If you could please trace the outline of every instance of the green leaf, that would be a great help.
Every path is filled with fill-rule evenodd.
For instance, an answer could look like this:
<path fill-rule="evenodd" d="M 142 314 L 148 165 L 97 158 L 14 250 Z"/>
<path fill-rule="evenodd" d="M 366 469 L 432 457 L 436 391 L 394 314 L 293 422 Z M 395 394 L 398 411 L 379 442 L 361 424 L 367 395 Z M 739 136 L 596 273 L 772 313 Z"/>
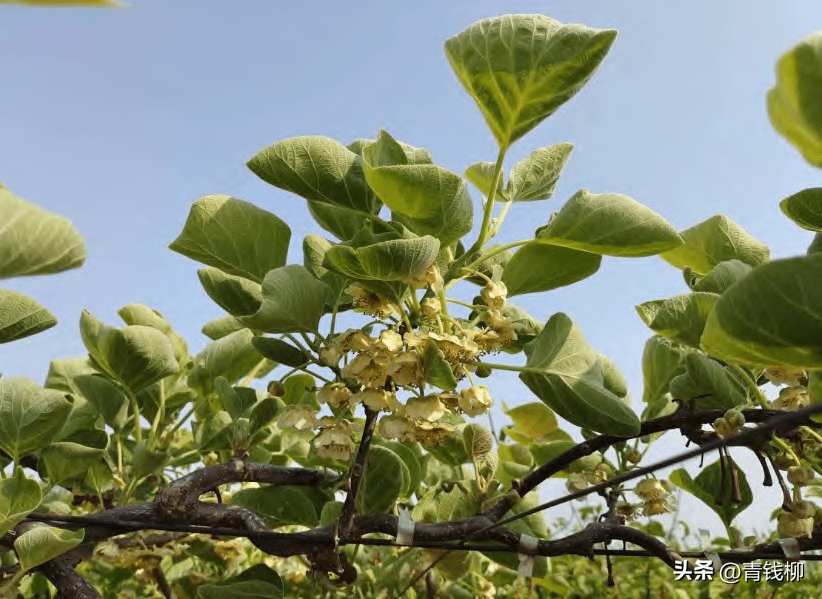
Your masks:
<path fill-rule="evenodd" d="M 246 327 L 230 314 L 210 321 L 203 325 L 201 332 L 212 340 L 216 340 Z"/>
<path fill-rule="evenodd" d="M 202 584 L 197 589 L 197 599 L 282 599 L 284 595 L 284 585 L 278 574 L 265 564 L 257 564 L 236 576 L 215 584 Z"/>
<path fill-rule="evenodd" d="M 726 471 L 724 490 L 722 486 L 720 461 L 717 461 L 703 469 L 697 477 L 693 479 L 685 469 L 678 469 L 671 473 L 669 481 L 695 496 L 719 516 L 727 528 L 736 516 L 747 508 L 753 502 L 753 496 L 745 475 L 744 471 L 737 466 L 736 470 L 739 480 L 742 502 L 737 504 L 732 502 L 731 496 L 732 492 L 730 477 L 730 473 Z M 722 498 L 722 505 L 717 505 L 716 500 Z"/>
<path fill-rule="evenodd" d="M 108 436 L 103 429 L 91 429 L 78 432 L 68 438 L 51 444 L 40 452 L 40 459 L 45 466 L 45 470 L 51 483 L 56 484 L 84 475 L 89 466 L 104 455 L 108 442 Z"/>
<path fill-rule="evenodd" d="M 229 274 L 246 278 L 260 283 L 268 271 L 285 265 L 291 232 L 287 224 L 276 216 L 249 203 L 226 195 L 210 195 L 197 200 L 192 206 L 182 232 L 168 247 L 174 251 L 207 265 L 215 267 Z"/>
<path fill-rule="evenodd" d="M 316 398 L 316 391 L 315 387 L 316 383 L 314 377 L 306 373 L 300 373 L 288 377 L 283 381 L 285 390 L 281 400 L 287 405 L 304 405 L 309 406 L 316 410 L 320 410 L 320 406 Z"/>
<path fill-rule="evenodd" d="M 532 402 L 509 409 L 503 411 L 513 422 L 513 427 L 515 431 L 524 435 L 531 440 L 536 440 L 548 434 L 557 428 L 557 421 L 553 412 L 544 403 Z"/>
<path fill-rule="evenodd" d="M 20 563 L 21 570 L 27 571 L 54 558 L 72 549 L 80 544 L 84 537 L 85 530 L 81 529 L 74 531 L 46 526 L 37 526 L 20 535 L 14 542 L 14 548 Z"/>
<path fill-rule="evenodd" d="M 236 317 L 253 314 L 259 310 L 262 302 L 262 292 L 260 284 L 242 277 L 229 275 L 216 268 L 209 267 L 198 269 L 197 274 L 204 289 L 211 299 L 232 316 Z"/>
<path fill-rule="evenodd" d="M 61 272 L 81 266 L 86 259 L 86 247 L 82 237 L 67 219 L 52 213 L 14 195 L 0 183 L 0 279 L 18 276 L 48 274 Z"/>
<path fill-rule="evenodd" d="M 289 265 L 271 270 L 266 274 L 262 287 L 262 303 L 258 311 L 250 315 L 238 318 L 242 323 L 256 330 L 271 333 L 313 332 L 316 331 L 324 311 L 327 296 L 330 292 L 328 285 L 314 278 L 304 267 L 297 265 Z"/>
<path fill-rule="evenodd" d="M 593 194 L 583 189 L 572 196 L 559 211 L 553 215 L 548 224 L 538 230 L 536 237 L 539 241 L 603 255 L 637 257 L 659 254 L 680 245 L 682 241 L 673 226 L 654 211 L 629 197 L 618 193 Z"/>
<path fill-rule="evenodd" d="M 549 199 L 553 193 L 563 168 L 568 159 L 573 148 L 571 143 L 564 142 L 557 144 L 539 148 L 517 163 L 512 168 L 507 188 L 508 194 L 512 201 L 531 201 Z"/>
<path fill-rule="evenodd" d="M 729 287 L 749 274 L 753 270 L 751 266 L 739 260 L 733 259 L 718 264 L 707 274 L 703 277 L 699 278 L 691 287 L 693 291 L 707 292 L 721 294 Z"/>
<path fill-rule="evenodd" d="M 401 497 L 412 498 L 414 494 L 419 492 L 421 482 L 425 475 L 425 464 L 428 462 L 421 462 L 417 454 L 405 444 L 400 442 L 383 440 L 377 437 L 372 442 L 393 451 L 403 462 L 408 471 L 409 478 L 406 483 L 405 476 L 405 470 L 403 470 L 403 488 L 401 493 Z"/>
<path fill-rule="evenodd" d="M 685 369 L 684 362 L 684 357 L 693 351 L 685 346 L 659 335 L 655 335 L 646 342 L 643 352 L 642 361 L 642 367 L 644 386 L 642 401 L 649 404 L 655 401 L 662 395 L 668 392 L 671 380 L 676 376 L 683 373 Z"/>
<path fill-rule="evenodd" d="M 255 390 L 247 387 L 232 387 L 224 377 L 219 376 L 214 380 L 214 385 L 222 406 L 231 416 L 235 420 L 247 412 L 247 410 L 257 403 L 257 396 Z"/>
<path fill-rule="evenodd" d="M 809 188 L 792 195 L 780 202 L 780 207 L 784 214 L 798 225 L 804 229 L 817 232 L 822 232 L 822 188 Z"/>
<path fill-rule="evenodd" d="M 264 337 L 256 336 L 251 341 L 252 345 L 260 354 L 269 359 L 280 364 L 294 368 L 298 368 L 304 366 L 310 362 L 310 357 L 300 349 L 278 338 Z"/>
<path fill-rule="evenodd" d="M 395 452 L 379 445 L 370 447 L 367 464 L 358 499 L 359 513 L 370 514 L 387 512 L 394 504 L 402 493 L 403 488 L 404 476 L 410 478 L 410 474 L 407 467 Z"/>
<path fill-rule="evenodd" d="M 744 279 L 725 292 L 717 301 L 708 318 L 701 342 L 704 351 L 724 361 L 764 366 L 784 364 L 810 368 L 822 368 L 822 254 L 816 253 L 808 256 L 773 261 L 756 268 Z"/>
<path fill-rule="evenodd" d="M 127 421 L 129 404 L 126 396 L 121 389 L 107 378 L 99 374 L 87 357 L 81 358 L 59 359 L 51 361 L 44 387 L 74 394 L 76 404 L 78 398 L 84 398 L 95 407 L 97 412 L 103 416 L 104 421 L 116 431 L 120 431 Z"/>
<path fill-rule="evenodd" d="M 370 164 L 368 160 L 368 146 L 365 147 L 363 162 L 367 181 L 369 185 L 386 205 L 393 211 L 393 217 L 419 235 L 431 235 L 447 245 L 459 239 L 471 230 L 473 221 L 473 208 L 465 180 L 458 175 L 441 167 L 431 164 L 384 166 Z"/>
<path fill-rule="evenodd" d="M 309 496 L 310 490 L 302 487 L 269 485 L 265 487 L 254 489 L 243 489 L 232 494 L 230 503 L 247 508 L 262 518 L 268 525 L 273 527 L 289 525 L 298 525 L 313 527 L 320 521 L 313 501 Z"/>
<path fill-rule="evenodd" d="M 489 197 L 493 180 L 493 175 L 495 168 L 495 163 L 491 162 L 478 162 L 466 168 L 464 172 L 465 178 L 477 187 L 484 197 Z M 507 191 L 503 188 L 503 182 L 504 176 L 501 176 L 498 182 L 497 190 L 495 196 L 496 199 L 509 202 L 510 198 Z"/>
<path fill-rule="evenodd" d="M 697 398 L 693 403 L 694 408 L 699 410 L 716 409 L 728 409 L 745 404 L 748 400 L 744 384 L 729 372 L 724 366 L 700 352 L 689 352 L 684 359 L 685 371 L 672 379 L 670 383 L 670 391 L 673 397 L 678 399 L 689 400 Z"/>
<path fill-rule="evenodd" d="M 528 243 L 517 251 L 505 267 L 501 278 L 508 290 L 508 297 L 530 293 L 546 291 L 569 285 L 589 277 L 599 269 L 602 259 L 601 255 L 584 251 L 540 243 Z"/>
<path fill-rule="evenodd" d="M 501 316 L 512 325 L 513 330 L 518 338 L 506 347 L 501 349 L 507 353 L 519 353 L 525 345 L 534 339 L 543 328 L 544 324 L 533 317 L 520 307 L 508 301 L 500 310 Z"/>
<path fill-rule="evenodd" d="M 6 343 L 33 335 L 57 325 L 57 318 L 35 300 L 21 293 L 12 290 L 0 288 L 0 343 Z"/>
<path fill-rule="evenodd" d="M 423 354 L 423 363 L 424 381 L 446 391 L 451 391 L 455 389 L 457 385 L 457 381 L 453 373 L 451 366 L 445 358 L 443 352 L 437 348 L 436 344 L 430 339 L 425 347 Z"/>
<path fill-rule="evenodd" d="M 21 467 L 14 471 L 14 476 L 0 479 L 0 538 L 15 527 L 24 517 L 37 508 L 41 501 L 42 494 L 40 486 L 37 482 L 26 477 Z"/>
<path fill-rule="evenodd" d="M 630 405 L 630 399 L 628 396 L 628 389 L 627 382 L 615 363 L 603 354 L 597 352 L 601 371 L 603 378 L 603 387 Z"/>
<path fill-rule="evenodd" d="M 355 236 L 360 230 L 369 225 L 386 229 L 375 217 L 355 210 L 316 201 L 308 201 L 308 208 L 313 218 L 322 228 L 341 240 L 348 240 Z"/>
<path fill-rule="evenodd" d="M 441 244 L 435 237 L 427 236 L 405 239 L 393 239 L 355 248 L 345 245 L 335 245 L 326 250 L 324 265 L 350 278 L 361 280 L 388 281 L 404 281 L 424 273 L 435 261 Z"/>
<path fill-rule="evenodd" d="M 262 150 L 248 161 L 247 165 L 251 171 L 267 183 L 298 195 L 311 201 L 365 213 L 376 213 L 380 205 L 366 183 L 363 170 L 361 157 L 334 140 L 323 136 L 302 136 L 282 140 Z"/>
<path fill-rule="evenodd" d="M 596 30 L 577 24 L 563 24 L 542 15 L 508 15 L 479 21 L 461 33 L 448 39 L 445 45 L 446 55 L 457 77 L 478 105 L 500 148 L 505 149 L 554 112 L 583 87 L 607 53 L 616 35 L 616 30 Z"/>
<path fill-rule="evenodd" d="M 819 253 L 822 252 L 822 233 L 817 233 L 814 237 L 812 241 L 807 250 L 807 254 Z"/>
<path fill-rule="evenodd" d="M 767 106 L 770 119 L 774 128 L 799 150 L 807 161 L 816 167 L 822 167 L 822 105 L 819 101 L 819 90 L 822 85 L 822 34 L 816 31 L 780 58 L 776 66 L 776 84 L 767 94 Z"/>
<path fill-rule="evenodd" d="M 30 453 L 34 453 L 49 445 L 63 427 L 72 407 L 73 398 L 64 392 L 43 388 L 27 378 L 0 378 L 0 448 L 16 460 Z"/>
<path fill-rule="evenodd" d="M 179 367 L 172 344 L 167 336 L 155 328 L 142 325 L 127 325 L 121 330 L 104 324 L 84 309 L 80 321 L 81 336 L 84 344 L 95 363 L 105 372 L 136 392 L 149 385 L 179 371 Z"/>
<path fill-rule="evenodd" d="M 752 266 L 763 264 L 770 259 L 770 252 L 767 247 L 745 231 L 737 224 L 723 215 L 716 215 L 680 233 L 683 244 L 662 254 L 662 258 L 677 268 L 691 268 L 696 274 L 705 275 L 721 262 L 736 259 Z"/>
<path fill-rule="evenodd" d="M 380 137 L 387 136 L 392 142 L 397 143 L 405 156 L 404 164 L 433 164 L 431 153 L 426 149 L 416 147 L 398 140 L 394 140 L 386 131 L 380 130 Z M 368 139 L 358 139 L 347 146 L 349 150 L 362 157 L 365 146 L 369 145 L 380 140 Z"/>
<path fill-rule="evenodd" d="M 539 335 L 524 348 L 527 356 L 526 370 L 519 375 L 521 379 L 537 397 L 567 421 L 597 432 L 620 436 L 631 436 L 638 433 L 641 424 L 635 413 L 628 408 L 622 400 L 604 387 L 602 370 L 597 352 L 588 345 L 582 334 L 570 318 L 561 312 L 551 317 Z"/>
<path fill-rule="evenodd" d="M 260 361 L 262 357 L 252 346 L 253 333 L 247 329 L 242 329 L 210 343 L 193 359 L 194 363 L 187 380 L 189 385 L 204 395 L 207 395 L 214 391 L 214 381 L 217 376 L 223 376 L 231 384 L 235 383 L 241 378 L 249 373 Z"/>
<path fill-rule="evenodd" d="M 643 322 L 656 333 L 672 340 L 698 349 L 707 318 L 719 296 L 713 293 L 697 292 L 694 293 L 678 295 L 667 299 L 650 301 L 637 305 L 636 310 Z"/>
<path fill-rule="evenodd" d="M 174 354 L 179 363 L 185 363 L 188 358 L 188 349 L 187 344 L 183 338 L 178 334 L 174 330 L 170 323 L 163 317 L 161 313 L 144 305 L 137 303 L 131 303 L 118 310 L 118 314 L 124 321 L 127 325 L 142 325 L 154 328 L 165 334 L 169 339 L 174 349 Z"/>

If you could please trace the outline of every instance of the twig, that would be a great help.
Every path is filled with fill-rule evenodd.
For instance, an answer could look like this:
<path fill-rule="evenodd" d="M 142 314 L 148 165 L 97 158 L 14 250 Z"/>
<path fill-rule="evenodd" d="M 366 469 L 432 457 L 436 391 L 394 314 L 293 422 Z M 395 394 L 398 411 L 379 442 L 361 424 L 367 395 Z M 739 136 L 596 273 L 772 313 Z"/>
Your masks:
<path fill-rule="evenodd" d="M 364 428 L 354 465 L 350 469 L 349 489 L 337 523 L 337 538 L 346 539 L 350 533 L 354 516 L 356 512 L 356 503 L 365 470 L 368 452 L 373 436 L 378 412 L 365 407 L 366 417 Z"/>

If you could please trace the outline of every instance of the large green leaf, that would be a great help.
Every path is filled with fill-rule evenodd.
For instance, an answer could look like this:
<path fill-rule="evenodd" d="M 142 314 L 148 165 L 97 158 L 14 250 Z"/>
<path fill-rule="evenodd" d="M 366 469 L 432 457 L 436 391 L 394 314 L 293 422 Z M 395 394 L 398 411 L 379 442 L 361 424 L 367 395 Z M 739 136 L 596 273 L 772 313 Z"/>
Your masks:
<path fill-rule="evenodd" d="M 593 194 L 581 189 L 566 202 L 559 212 L 554 214 L 547 225 L 539 229 L 536 236 L 539 241 L 604 255 L 636 257 L 655 255 L 680 245 L 682 241 L 673 226 L 651 209 L 622 194 L 614 193 Z"/>
<path fill-rule="evenodd" d="M 822 188 L 809 188 L 792 195 L 780 202 L 780 207 L 784 214 L 801 227 L 805 229 L 817 232 L 822 232 Z"/>
<path fill-rule="evenodd" d="M 45 465 L 45 470 L 50 481 L 55 484 L 83 475 L 89 466 L 103 456 L 108 443 L 108 436 L 103 429 L 91 428 L 77 432 L 69 438 L 53 443 L 41 451 L 40 456 L 41 463 Z"/>
<path fill-rule="evenodd" d="M 457 385 L 457 381 L 455 377 L 451 366 L 444 356 L 443 352 L 439 350 L 433 340 L 429 340 L 425 347 L 423 354 L 423 363 L 424 381 L 446 391 L 451 391 L 455 389 Z"/>
<path fill-rule="evenodd" d="M 168 247 L 172 250 L 205 264 L 218 268 L 229 274 L 247 278 L 261 283 L 267 271 L 285 265 L 291 232 L 287 224 L 276 216 L 249 203 L 226 195 L 210 195 L 197 200 L 192 206 L 182 232 Z"/>
<path fill-rule="evenodd" d="M 749 274 L 753 267 L 737 259 L 733 259 L 719 263 L 704 276 L 693 282 L 690 286 L 693 291 L 702 292 L 707 292 L 721 294 L 729 287 Z"/>
<path fill-rule="evenodd" d="M 322 136 L 302 136 L 282 140 L 262 150 L 248 161 L 247 166 L 259 177 L 271 185 L 294 193 L 308 200 L 352 210 L 366 215 L 378 211 L 379 203 L 366 183 L 363 171 L 362 158 L 335 140 Z"/>
<path fill-rule="evenodd" d="M 737 224 L 723 215 L 716 215 L 680 233 L 683 244 L 662 254 L 662 258 L 677 268 L 690 268 L 696 274 L 705 275 L 722 262 L 735 259 L 755 267 L 770 260 L 770 253 L 767 247 L 745 231 Z"/>
<path fill-rule="evenodd" d="M 777 364 L 785 364 L 810 368 L 822 368 L 822 254 L 817 253 L 807 256 L 773 261 L 756 268 L 744 279 L 726 291 L 717 301 L 707 320 L 701 342 L 704 351 L 725 361 L 765 366 Z"/>
<path fill-rule="evenodd" d="M 650 301 L 637 305 L 636 310 L 643 322 L 656 333 L 672 340 L 699 349 L 700 341 L 707 318 L 719 296 L 713 293 L 701 292 L 678 295 L 667 299 Z"/>
<path fill-rule="evenodd" d="M 301 265 L 287 265 L 267 272 L 262 285 L 262 304 L 257 312 L 238 318 L 242 323 L 256 330 L 273 333 L 311 332 L 316 331 L 330 291 L 329 286 L 318 280 Z"/>
<path fill-rule="evenodd" d="M 0 538 L 15 527 L 25 516 L 36 509 L 41 502 L 42 494 L 40 486 L 37 482 L 26 477 L 22 468 L 18 468 L 15 472 L 13 477 L 8 477 L 0 480 Z"/>
<path fill-rule="evenodd" d="M 0 448 L 15 460 L 30 453 L 36 452 L 49 444 L 57 435 L 63 426 L 72 408 L 72 397 L 61 391 L 43 388 L 27 378 L 0 378 Z"/>
<path fill-rule="evenodd" d="M 43 306 L 33 299 L 21 293 L 12 290 L 0 288 L 0 344 L 24 338 L 57 325 L 57 318 Z"/>
<path fill-rule="evenodd" d="M 642 401 L 649 404 L 668 392 L 671 380 L 676 376 L 684 372 L 684 357 L 693 350 L 662 336 L 656 334 L 646 342 L 643 352 L 642 367 L 644 385 Z"/>
<path fill-rule="evenodd" d="M 809 163 L 822 168 L 822 103 L 819 99 L 819 91 L 822 86 L 822 33 L 816 31 L 781 57 L 776 66 L 776 84 L 767 94 L 767 106 L 770 119 L 775 129 L 797 148 Z"/>
<path fill-rule="evenodd" d="M 60 272 L 82 266 L 86 257 L 86 247 L 82 237 L 67 219 L 52 213 L 14 195 L 0 183 L 0 279 L 16 276 L 47 274 Z"/>
<path fill-rule="evenodd" d="M 203 325 L 201 332 L 212 340 L 216 340 L 246 327 L 234 317 L 230 315 L 226 315 L 212 320 Z"/>
<path fill-rule="evenodd" d="M 368 159 L 370 146 L 365 146 L 363 162 L 367 181 L 370 186 L 391 210 L 394 218 L 419 235 L 431 235 L 447 245 L 459 239 L 471 230 L 473 219 L 473 208 L 465 180 L 458 175 L 441 167 L 431 164 L 409 164 L 382 166 L 371 164 Z"/>
<path fill-rule="evenodd" d="M 264 564 L 258 564 L 233 577 L 215 584 L 202 584 L 197 589 L 197 599 L 281 599 L 285 596 L 283 583 L 278 574 L 268 566 Z"/>
<path fill-rule="evenodd" d="M 636 415 L 623 401 L 604 386 L 600 360 L 596 351 L 588 345 L 581 332 L 567 315 L 559 312 L 551 317 L 537 337 L 524 348 L 528 358 L 525 369 L 519 376 L 532 392 L 564 419 L 581 427 L 603 433 L 624 436 L 634 435 L 639 431 L 640 423 Z"/>
<path fill-rule="evenodd" d="M 206 396 L 214 390 L 214 380 L 218 376 L 224 376 L 229 383 L 233 384 L 246 375 L 259 363 L 262 357 L 252 346 L 253 333 L 248 329 L 241 329 L 210 343 L 195 357 L 193 366 L 188 376 L 188 384 Z"/>
<path fill-rule="evenodd" d="M 672 379 L 670 383 L 670 393 L 675 398 L 685 400 L 693 400 L 693 406 L 698 410 L 711 409 L 727 409 L 745 404 L 748 400 L 744 384 L 728 371 L 723 365 L 700 352 L 691 352 L 684 357 L 685 371 Z"/>
<path fill-rule="evenodd" d="M 398 140 L 396 140 L 381 129 L 380 136 L 387 136 L 399 146 L 405 155 L 405 163 L 410 164 L 433 164 L 433 159 L 428 149 L 416 147 Z M 349 150 L 362 157 L 364 147 L 378 140 L 370 139 L 358 139 L 346 146 Z"/>
<path fill-rule="evenodd" d="M 525 245 L 516 252 L 503 270 L 502 279 L 508 290 L 508 297 L 530 293 L 547 291 L 575 283 L 592 275 L 599 269 L 602 259 L 601 255 L 569 248 L 534 242 Z"/>
<path fill-rule="evenodd" d="M 127 325 L 142 325 L 154 328 L 165 334 L 169 339 L 174 349 L 175 358 L 182 364 L 188 359 L 188 346 L 184 339 L 178 334 L 174 330 L 170 323 L 164 318 L 160 312 L 139 303 L 131 303 L 118 310 L 118 314 Z"/>
<path fill-rule="evenodd" d="M 255 489 L 244 489 L 232 494 L 231 503 L 249 509 L 265 520 L 269 526 L 300 525 L 313 528 L 319 520 L 318 513 L 310 495 L 317 492 L 310 488 L 291 486 L 278 486 L 273 485 Z"/>
<path fill-rule="evenodd" d="M 174 354 L 174 349 L 168 337 L 157 329 L 143 325 L 127 325 L 122 330 L 105 325 L 84 309 L 80 321 L 81 338 L 94 362 L 105 372 L 136 392 L 149 385 L 179 371 L 179 366 Z"/>
<path fill-rule="evenodd" d="M 26 571 L 31 569 L 78 546 L 84 538 L 85 530 L 81 529 L 74 531 L 70 530 L 38 525 L 19 536 L 14 542 L 14 548 L 19 560 L 21 570 Z"/>
<path fill-rule="evenodd" d="M 577 24 L 564 24 L 542 15 L 508 15 L 479 21 L 461 33 L 448 39 L 445 45 L 446 55 L 457 77 L 478 105 L 500 147 L 505 149 L 555 111 L 582 88 L 607 53 L 616 35 L 616 30 L 596 30 Z"/>
<path fill-rule="evenodd" d="M 242 277 L 233 276 L 213 267 L 198 269 L 197 274 L 204 289 L 211 299 L 232 316 L 241 316 L 253 314 L 259 310 L 262 302 L 262 293 L 260 284 Z"/>
<path fill-rule="evenodd" d="M 340 240 L 348 240 L 355 236 L 363 227 L 370 226 L 385 228 L 380 221 L 370 215 L 351 209 L 315 201 L 308 201 L 308 207 L 309 211 L 316 222 L 326 231 L 331 233 Z"/>
<path fill-rule="evenodd" d="M 272 361 L 294 368 L 302 367 L 310 363 L 311 357 L 298 348 L 278 338 L 257 336 L 252 339 L 252 346 L 262 355 Z"/>
<path fill-rule="evenodd" d="M 372 446 L 369 451 L 369 456 L 358 499 L 359 512 L 367 514 L 380 513 L 385 513 L 392 507 L 402 493 L 404 478 L 410 476 L 407 467 L 396 453 L 385 447 L 379 446 Z"/>
<path fill-rule="evenodd" d="M 573 148 L 571 143 L 564 142 L 553 145 L 539 148 L 513 166 L 507 186 L 507 193 L 512 201 L 530 201 L 541 200 L 550 198 L 554 191 L 563 168 L 568 159 Z"/>
<path fill-rule="evenodd" d="M 671 482 L 693 495 L 718 515 L 726 527 L 730 526 L 732 520 L 752 503 L 753 499 L 752 493 L 743 470 L 738 467 L 736 468 L 742 499 L 741 503 L 733 503 L 730 473 L 726 469 L 725 484 L 723 489 L 721 466 L 719 460 L 706 467 L 693 479 L 685 469 L 678 469 L 671 473 L 669 478 Z M 717 499 L 721 499 L 721 505 L 717 505 Z"/>
<path fill-rule="evenodd" d="M 536 440 L 548 434 L 557 428 L 557 421 L 555 416 L 545 403 L 534 402 L 520 405 L 503 411 L 513 421 L 513 428 L 516 432 L 526 436 L 530 440 Z"/>
<path fill-rule="evenodd" d="M 356 248 L 345 245 L 334 245 L 325 252 L 324 265 L 348 277 L 359 280 L 396 281 L 406 280 L 421 274 L 436 261 L 440 245 L 440 241 L 431 236 L 406 239 L 394 239 Z"/>
<path fill-rule="evenodd" d="M 44 387 L 74 394 L 76 404 L 77 398 L 84 398 L 93 405 L 98 413 L 102 415 L 106 424 L 118 431 L 125 425 L 128 414 L 128 399 L 120 388 L 104 376 L 100 375 L 87 357 L 52 360 L 50 364 Z"/>

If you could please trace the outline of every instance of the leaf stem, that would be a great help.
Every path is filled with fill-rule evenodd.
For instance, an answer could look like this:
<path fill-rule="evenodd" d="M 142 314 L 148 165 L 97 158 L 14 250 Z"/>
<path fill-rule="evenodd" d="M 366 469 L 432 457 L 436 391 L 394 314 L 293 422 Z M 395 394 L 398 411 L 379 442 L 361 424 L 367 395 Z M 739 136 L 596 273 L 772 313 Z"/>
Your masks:
<path fill-rule="evenodd" d="M 496 192 L 502 172 L 503 167 L 503 163 L 507 148 L 500 147 L 494 169 L 491 184 L 491 188 L 488 196 L 486 200 L 483 218 L 478 238 L 471 248 L 466 252 L 466 256 L 481 249 L 489 236 L 489 230 Z"/>
<path fill-rule="evenodd" d="M 142 439 L 142 432 L 140 422 L 140 411 L 136 396 L 131 389 L 125 386 L 123 388 L 130 402 L 132 408 L 134 425 L 133 430 L 134 438 L 136 443 L 140 443 Z"/>
<path fill-rule="evenodd" d="M 149 435 L 148 445 L 149 449 L 153 451 L 156 446 L 160 424 L 165 417 L 165 409 L 166 397 L 164 384 L 164 380 L 162 378 L 159 382 L 159 404 Z"/>

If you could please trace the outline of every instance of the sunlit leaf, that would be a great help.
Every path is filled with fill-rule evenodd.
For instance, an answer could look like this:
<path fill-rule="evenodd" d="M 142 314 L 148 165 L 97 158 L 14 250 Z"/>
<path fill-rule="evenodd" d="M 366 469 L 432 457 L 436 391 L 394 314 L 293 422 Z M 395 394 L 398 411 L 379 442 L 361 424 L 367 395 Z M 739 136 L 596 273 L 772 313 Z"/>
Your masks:
<path fill-rule="evenodd" d="M 15 527 L 24 517 L 37 508 L 41 501 L 42 495 L 40 486 L 36 481 L 26 477 L 22 468 L 18 468 L 13 475 L 0 480 L 0 538 Z"/>
<path fill-rule="evenodd" d="M 691 268 L 693 272 L 699 275 L 705 275 L 721 262 L 736 259 L 754 267 L 770 260 L 770 253 L 768 248 L 741 228 L 738 224 L 723 215 L 716 215 L 681 232 L 682 245 L 661 254 L 662 258 L 677 268 Z"/>
<path fill-rule="evenodd" d="M 701 292 L 696 293 L 684 294 L 665 299 L 645 302 L 636 306 L 637 312 L 644 323 L 656 333 L 672 340 L 698 349 L 707 318 L 719 296 L 713 293 Z"/>
<path fill-rule="evenodd" d="M 810 368 L 822 368 L 822 254 L 817 253 L 807 256 L 773 261 L 756 268 L 744 279 L 726 291 L 717 301 L 707 320 L 700 345 L 704 351 L 725 361 L 763 366 L 785 364 Z"/>
<path fill-rule="evenodd" d="M 268 271 L 262 283 L 262 304 L 257 312 L 238 318 L 242 323 L 256 330 L 272 333 L 311 332 L 316 331 L 325 306 L 330 289 L 326 284 L 313 277 L 304 267 L 297 265 L 288 265 Z"/>
<path fill-rule="evenodd" d="M 780 202 L 780 207 L 784 214 L 801 227 L 805 229 L 817 232 L 822 232 L 822 188 L 809 188 L 792 195 Z"/>
<path fill-rule="evenodd" d="M 85 530 L 81 529 L 75 531 L 47 526 L 37 526 L 20 535 L 14 542 L 14 548 L 19 560 L 21 569 L 27 571 L 49 560 L 62 554 L 79 545 L 84 538 Z"/>
<path fill-rule="evenodd" d="M 822 168 L 822 104 L 819 100 L 819 91 L 822 84 L 822 33 L 816 32 L 806 37 L 803 41 L 781 57 L 776 66 L 776 84 L 767 94 L 767 106 L 770 119 L 774 128 L 799 150 L 808 162 Z"/>
<path fill-rule="evenodd" d="M 536 237 L 538 241 L 604 255 L 635 257 L 655 255 L 680 245 L 682 241 L 673 226 L 654 211 L 629 197 L 618 193 L 593 194 L 584 189 L 573 195 L 543 228 L 538 229 Z"/>
<path fill-rule="evenodd" d="M 461 33 L 448 39 L 445 45 L 446 55 L 457 77 L 478 105 L 500 147 L 504 149 L 532 129 L 582 88 L 607 53 L 616 35 L 616 30 L 597 30 L 577 24 L 564 24 L 542 15 L 508 15 L 479 21 Z"/>
<path fill-rule="evenodd" d="M 54 439 L 64 425 L 72 407 L 72 397 L 61 391 L 43 388 L 27 378 L 0 378 L 0 448 L 10 456 L 16 459 L 45 447 Z"/>
<path fill-rule="evenodd" d="M 740 487 L 742 501 L 738 503 L 732 502 L 732 490 L 730 473 L 726 470 L 723 489 L 720 462 L 718 461 L 702 469 L 697 478 L 692 478 L 686 470 L 681 468 L 671 473 L 668 480 L 693 495 L 719 516 L 725 526 L 729 526 L 735 517 L 749 506 L 753 500 L 752 492 L 748 484 L 744 471 L 737 466 L 736 469 Z M 721 499 L 721 504 L 717 504 L 717 499 Z"/>
<path fill-rule="evenodd" d="M 210 195 L 197 200 L 192 206 L 182 232 L 169 246 L 170 249 L 207 265 L 215 267 L 229 274 L 247 278 L 260 284 L 267 272 L 285 264 L 291 232 L 287 224 L 276 216 L 249 203 L 226 195 Z"/>
<path fill-rule="evenodd" d="M 6 343 L 33 335 L 57 325 L 57 318 L 43 306 L 33 299 L 21 293 L 12 290 L 0 288 L 0 343 Z"/>
<path fill-rule="evenodd" d="M 534 242 L 525 245 L 516 252 L 503 270 L 502 279 L 508 290 L 508 297 L 530 293 L 547 291 L 572 284 L 588 277 L 597 272 L 602 260 L 602 255 L 569 248 Z"/>
<path fill-rule="evenodd" d="M 566 142 L 540 148 L 531 153 L 512 168 L 507 187 L 508 195 L 512 201 L 531 201 L 549 199 L 553 193 L 563 168 L 568 159 L 573 148 L 572 144 Z"/>
<path fill-rule="evenodd" d="M 262 301 L 262 293 L 260 284 L 242 277 L 234 276 L 212 267 L 198 269 L 197 274 L 204 289 L 211 299 L 232 316 L 241 316 L 253 314 L 260 308 Z"/>
<path fill-rule="evenodd" d="M 82 237 L 67 219 L 52 213 L 14 195 L 0 183 L 0 279 L 16 276 L 48 274 L 60 272 L 82 266 L 86 257 L 86 247 Z"/>
<path fill-rule="evenodd" d="M 728 371 L 723 365 L 700 352 L 689 352 L 684 359 L 685 371 L 673 378 L 670 382 L 670 392 L 675 399 L 690 400 L 695 409 L 703 410 L 708 409 L 728 409 L 745 404 L 749 399 L 743 383 Z"/>

